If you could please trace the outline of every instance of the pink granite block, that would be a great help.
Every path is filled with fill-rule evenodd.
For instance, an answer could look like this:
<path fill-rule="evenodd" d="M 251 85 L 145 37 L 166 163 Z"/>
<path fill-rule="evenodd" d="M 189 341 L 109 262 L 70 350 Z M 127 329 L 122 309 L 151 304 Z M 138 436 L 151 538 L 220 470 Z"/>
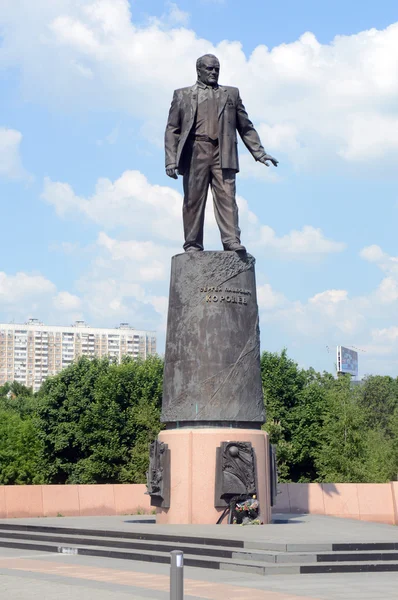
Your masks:
<path fill-rule="evenodd" d="M 394 506 L 391 485 L 390 483 L 380 484 L 357 484 L 358 496 L 359 503 L 360 519 L 364 521 L 380 522 L 381 523 L 394 524 Z"/>
<path fill-rule="evenodd" d="M 357 519 L 360 517 L 358 496 L 357 488 L 357 484 L 353 483 L 330 483 L 321 485 L 324 493 L 324 497 L 325 513 L 326 515 L 343 517 Z"/>
<path fill-rule="evenodd" d="M 159 441 L 167 443 L 171 453 L 171 486 L 170 509 L 157 508 L 157 524 L 215 524 L 222 513 L 224 508 L 214 508 L 215 491 L 216 457 L 216 451 L 222 442 L 235 441 L 251 442 L 256 454 L 258 481 L 257 489 L 260 508 L 260 518 L 265 523 L 270 522 L 270 493 L 268 481 L 268 467 L 269 463 L 267 434 L 260 430 L 251 430 L 241 429 L 237 430 L 222 428 L 185 428 L 179 429 L 162 431 L 159 435 Z"/>
<path fill-rule="evenodd" d="M 170 508 L 164 509 L 157 509 L 157 516 L 156 520 L 157 524 L 167 524 L 171 523 L 186 524 L 192 523 L 192 492 L 191 488 L 192 462 L 192 433 L 185 428 L 169 431 L 162 431 L 158 437 L 159 441 L 168 444 L 171 456 L 170 491 Z"/>
<path fill-rule="evenodd" d="M 290 506 L 289 489 L 289 484 L 285 483 L 280 483 L 282 484 L 278 484 L 277 489 L 276 503 L 273 507 L 273 512 L 287 513 L 291 512 Z"/>
<path fill-rule="evenodd" d="M 122 515 L 135 514 L 139 511 L 142 511 L 149 515 L 153 509 L 150 504 L 150 496 L 145 494 L 146 490 L 146 484 L 116 484 L 113 486 L 114 490 L 115 506 L 116 514 Z"/>
<path fill-rule="evenodd" d="M 38 485 L 38 486 L 31 485 L 27 486 L 21 485 L 4 486 L 6 514 L 6 518 L 19 517 L 43 517 L 42 486 Z"/>
<path fill-rule="evenodd" d="M 113 484 L 96 484 L 94 485 L 78 485 L 78 489 L 80 509 L 80 516 L 110 516 L 116 514 Z"/>
<path fill-rule="evenodd" d="M 393 502 L 394 514 L 394 524 L 398 526 L 398 482 L 392 482 L 390 483 L 391 487 L 392 497 Z"/>
<path fill-rule="evenodd" d="M 289 494 L 291 511 L 293 513 L 325 514 L 324 497 L 323 489 L 321 484 L 299 483 L 288 484 L 289 488 Z"/>
<path fill-rule="evenodd" d="M 79 516 L 80 513 L 78 487 L 77 485 L 42 485 L 43 501 L 43 510 L 44 516 Z"/>
<path fill-rule="evenodd" d="M 0 518 L 6 518 L 6 511 L 5 492 L 5 486 L 0 486 Z"/>

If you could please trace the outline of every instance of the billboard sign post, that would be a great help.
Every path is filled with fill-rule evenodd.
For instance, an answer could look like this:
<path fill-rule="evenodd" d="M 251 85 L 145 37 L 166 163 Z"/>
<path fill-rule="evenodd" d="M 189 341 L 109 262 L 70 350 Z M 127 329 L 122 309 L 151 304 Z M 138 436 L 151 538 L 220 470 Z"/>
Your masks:
<path fill-rule="evenodd" d="M 347 348 L 343 346 L 337 346 L 337 373 L 346 373 L 356 377 L 358 376 L 358 353 L 351 349 Z"/>

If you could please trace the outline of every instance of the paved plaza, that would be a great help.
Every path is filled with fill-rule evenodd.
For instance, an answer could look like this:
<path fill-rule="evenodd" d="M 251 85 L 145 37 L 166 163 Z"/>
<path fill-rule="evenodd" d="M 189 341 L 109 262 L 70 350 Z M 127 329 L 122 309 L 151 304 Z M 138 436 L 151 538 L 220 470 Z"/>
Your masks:
<path fill-rule="evenodd" d="M 87 556 L 58 554 L 0 548 L 0 597 L 9 600 L 70 600 L 105 600 L 142 599 L 165 600 L 169 598 L 169 569 L 168 565 Z M 395 600 L 398 596 L 398 573 L 319 574 L 313 575 L 284 575 L 261 576 L 252 574 L 185 567 L 185 600 L 298 600 L 302 598 L 317 600 Z M 323 517 L 295 515 L 289 522 L 260 527 L 238 528 L 239 535 L 246 540 L 280 542 L 285 544 L 348 541 L 398 541 L 398 530 L 392 526 Z M 132 523 L 137 517 L 88 517 L 75 518 L 17 519 L 12 523 L 40 524 L 70 527 L 133 530 L 156 531 L 159 527 L 146 523 Z M 236 527 L 195 526 L 162 526 L 162 532 L 206 535 L 238 538 Z"/>

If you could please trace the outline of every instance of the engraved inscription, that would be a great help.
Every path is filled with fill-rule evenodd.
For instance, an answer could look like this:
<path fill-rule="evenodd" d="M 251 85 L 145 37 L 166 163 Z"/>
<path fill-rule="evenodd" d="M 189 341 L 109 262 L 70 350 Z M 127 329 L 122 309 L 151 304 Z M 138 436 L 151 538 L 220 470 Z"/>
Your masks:
<path fill-rule="evenodd" d="M 213 292 L 218 293 L 222 292 L 222 288 L 215 286 L 205 286 L 200 288 L 200 292 L 211 293 Z"/>
<path fill-rule="evenodd" d="M 229 304 L 236 304 L 238 305 L 247 306 L 248 301 L 253 293 L 249 290 L 237 288 L 214 286 L 202 286 L 199 291 L 205 294 L 204 299 L 205 303 L 216 303 L 228 305 Z"/>

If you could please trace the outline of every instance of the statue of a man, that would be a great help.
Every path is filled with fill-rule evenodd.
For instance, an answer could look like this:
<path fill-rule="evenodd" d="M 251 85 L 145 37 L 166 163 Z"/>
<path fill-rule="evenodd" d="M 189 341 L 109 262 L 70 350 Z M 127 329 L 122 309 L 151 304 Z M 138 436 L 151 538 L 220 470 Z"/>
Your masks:
<path fill-rule="evenodd" d="M 268 166 L 270 162 L 277 167 L 278 161 L 266 153 L 243 105 L 237 88 L 218 85 L 220 66 L 218 59 L 214 55 L 208 54 L 197 59 L 197 81 L 194 86 L 175 90 L 169 114 L 165 135 L 166 174 L 177 180 L 177 174 L 183 175 L 184 200 L 183 209 L 183 217 L 185 241 L 184 251 L 203 251 L 203 230 L 206 200 L 209 184 L 213 195 L 215 216 L 221 235 L 224 250 L 245 252 L 245 247 L 241 244 L 236 197 L 235 175 L 239 170 L 236 130 L 238 131 L 244 143 L 255 159 Z"/>

